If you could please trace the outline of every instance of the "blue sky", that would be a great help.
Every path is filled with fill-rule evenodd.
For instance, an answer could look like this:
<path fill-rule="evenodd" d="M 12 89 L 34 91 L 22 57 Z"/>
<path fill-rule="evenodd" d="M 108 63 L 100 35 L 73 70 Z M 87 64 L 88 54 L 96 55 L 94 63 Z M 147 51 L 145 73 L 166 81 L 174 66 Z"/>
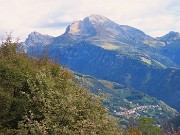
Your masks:
<path fill-rule="evenodd" d="M 119 24 L 129 25 L 137 28 L 154 37 L 161 36 L 171 31 L 175 31 L 180 32 L 180 0 L 0 0 L 0 31 L 1 37 L 6 32 L 13 31 L 14 35 L 20 37 L 21 40 L 24 40 L 30 32 L 35 31 L 45 34 L 56 36 L 61 35 L 65 30 L 68 25 L 75 21 L 81 20 L 86 17 L 92 14 L 99 14 L 104 16 L 114 21 Z"/>

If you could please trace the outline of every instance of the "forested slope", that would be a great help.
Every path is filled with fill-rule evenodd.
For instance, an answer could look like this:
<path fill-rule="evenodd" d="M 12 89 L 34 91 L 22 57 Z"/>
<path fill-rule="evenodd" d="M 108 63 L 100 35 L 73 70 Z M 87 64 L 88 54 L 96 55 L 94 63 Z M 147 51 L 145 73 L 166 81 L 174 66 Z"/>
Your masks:
<path fill-rule="evenodd" d="M 60 66 L 59 65 L 48 60 L 48 57 L 43 56 L 39 59 L 27 57 L 26 54 L 16 52 L 17 43 L 12 43 L 10 36 L 1 46 L 0 51 L 0 109 L 1 107 L 0 116 L 0 134 L 7 134 L 12 135 L 16 134 L 21 135 L 31 134 L 35 135 L 58 134 L 68 135 L 77 134 L 120 134 L 120 133 L 113 120 L 108 116 L 107 109 L 103 107 L 99 97 L 92 94 L 72 81 L 72 75 L 67 69 Z"/>

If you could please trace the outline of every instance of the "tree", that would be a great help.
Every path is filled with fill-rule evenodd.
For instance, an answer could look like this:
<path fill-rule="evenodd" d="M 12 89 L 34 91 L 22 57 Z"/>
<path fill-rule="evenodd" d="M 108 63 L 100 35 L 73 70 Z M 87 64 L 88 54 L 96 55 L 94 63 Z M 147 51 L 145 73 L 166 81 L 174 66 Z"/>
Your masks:
<path fill-rule="evenodd" d="M 142 117 L 144 118 L 140 118 L 138 119 L 139 125 L 138 129 L 142 134 L 143 135 L 159 135 L 161 131 L 161 129 L 156 125 L 155 124 L 155 120 L 151 118 Z"/>

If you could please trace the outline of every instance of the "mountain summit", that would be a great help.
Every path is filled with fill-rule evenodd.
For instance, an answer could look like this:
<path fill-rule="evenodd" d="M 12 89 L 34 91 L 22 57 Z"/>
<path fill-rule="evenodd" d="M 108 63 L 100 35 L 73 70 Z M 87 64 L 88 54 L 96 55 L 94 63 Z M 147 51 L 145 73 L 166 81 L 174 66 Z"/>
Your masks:
<path fill-rule="evenodd" d="M 31 46 L 44 45 L 42 46 L 50 44 L 53 38 L 53 37 L 48 35 L 44 35 L 38 32 L 34 32 L 36 31 L 32 32 L 28 35 L 28 37 L 25 42 L 26 45 Z"/>
<path fill-rule="evenodd" d="M 124 25 L 120 25 L 114 22 L 103 16 L 99 15 L 94 15 L 94 14 L 87 17 L 85 18 L 81 21 L 77 21 L 68 26 L 66 30 L 65 34 L 70 34 L 68 35 L 74 36 L 86 38 L 94 37 L 99 38 L 108 38 L 117 40 L 117 41 L 129 43 L 129 42 L 140 43 L 144 42 L 145 41 L 149 41 L 156 40 L 151 37 L 147 35 L 143 32 L 137 29 L 130 26 Z"/>
<path fill-rule="evenodd" d="M 180 33 L 172 31 L 167 34 L 161 37 L 156 38 L 161 41 L 166 42 L 166 43 L 174 41 L 178 39 L 180 40 Z"/>
<path fill-rule="evenodd" d="M 107 21 L 111 21 L 109 19 L 103 16 L 95 14 L 93 14 L 88 17 L 85 18 L 88 19 L 93 22 L 94 20 L 94 22 L 98 22 L 99 24 L 99 22 L 103 23 Z"/>
<path fill-rule="evenodd" d="M 85 19 L 81 21 L 77 21 L 68 26 L 65 33 L 66 33 L 78 36 L 96 36 L 94 35 L 100 34 L 100 32 L 98 33 L 98 26 L 101 26 L 102 27 L 105 23 L 110 22 L 111 22 L 110 20 L 105 17 L 98 15 L 94 15 L 94 14 L 88 17 L 84 18 Z"/>

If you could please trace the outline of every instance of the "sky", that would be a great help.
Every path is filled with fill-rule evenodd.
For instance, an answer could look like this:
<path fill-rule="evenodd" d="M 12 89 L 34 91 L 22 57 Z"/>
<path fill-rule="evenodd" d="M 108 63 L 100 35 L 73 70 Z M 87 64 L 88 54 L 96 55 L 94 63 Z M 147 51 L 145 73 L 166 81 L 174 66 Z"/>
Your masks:
<path fill-rule="evenodd" d="M 162 36 L 170 31 L 180 32 L 180 0 L 0 0 L 0 37 L 3 38 L 6 32 L 13 32 L 13 36 L 18 37 L 22 40 L 26 40 L 24 39 L 27 38 L 28 34 L 34 31 L 54 36 L 58 36 L 65 32 L 66 27 L 75 21 L 82 20 L 86 17 L 92 14 L 98 14 L 104 16 L 117 23 L 121 25 L 129 25 L 133 27 L 137 28 L 143 31 L 147 34 L 151 36 L 156 37 Z"/>

